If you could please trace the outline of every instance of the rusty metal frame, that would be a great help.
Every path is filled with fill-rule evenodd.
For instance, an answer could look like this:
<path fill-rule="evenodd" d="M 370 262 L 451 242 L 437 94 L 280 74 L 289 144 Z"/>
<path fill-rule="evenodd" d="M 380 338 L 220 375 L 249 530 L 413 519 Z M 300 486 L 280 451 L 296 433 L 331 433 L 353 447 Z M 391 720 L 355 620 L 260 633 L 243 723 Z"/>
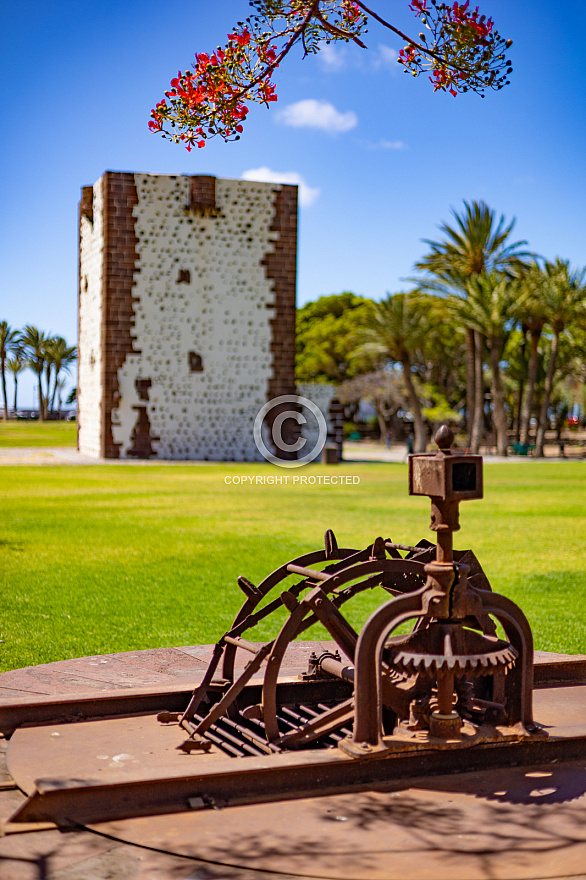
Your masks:
<path fill-rule="evenodd" d="M 561 760 L 577 760 L 586 758 L 586 736 L 535 741 L 477 745 L 473 748 L 453 748 L 404 752 L 386 752 L 383 758 L 377 752 L 357 758 L 344 755 L 338 750 L 285 753 L 215 763 L 214 767 L 178 777 L 162 777 L 106 785 L 76 780 L 38 780 L 36 790 L 10 818 L 10 822 L 54 822 L 60 826 L 83 825 L 109 820 L 210 808 L 219 808 L 365 790 L 431 776 L 509 766 L 531 765 Z"/>
<path fill-rule="evenodd" d="M 0 732 L 8 739 L 19 727 L 55 723 L 65 724 L 107 717 L 127 717 L 133 715 L 158 714 L 163 710 L 181 714 L 193 693 L 193 688 L 180 684 L 163 687 L 101 692 L 98 697 L 95 693 L 61 697 L 40 697 L 12 699 L 8 703 L 0 704 Z M 332 694 L 332 699 L 346 699 L 350 687 L 346 681 L 305 681 L 283 677 L 277 683 L 277 698 L 283 703 L 296 703 L 305 699 L 312 701 L 322 701 Z M 262 696 L 262 682 L 247 685 L 246 694 L 250 703 L 258 703 Z"/>

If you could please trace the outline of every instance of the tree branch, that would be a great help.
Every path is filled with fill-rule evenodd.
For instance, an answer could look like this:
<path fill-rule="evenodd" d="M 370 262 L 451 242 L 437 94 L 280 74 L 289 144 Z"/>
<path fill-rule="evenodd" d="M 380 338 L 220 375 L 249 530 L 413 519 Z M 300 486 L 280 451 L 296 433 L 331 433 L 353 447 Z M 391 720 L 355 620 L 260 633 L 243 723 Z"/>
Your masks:
<path fill-rule="evenodd" d="M 318 7 L 314 13 L 315 17 L 322 25 L 324 29 L 335 35 L 355 42 L 361 47 L 366 49 L 367 47 L 358 37 L 332 24 L 325 19 L 321 14 Z"/>
<path fill-rule="evenodd" d="M 294 31 L 289 39 L 274 61 L 272 62 L 246 86 L 232 96 L 232 100 L 238 100 L 258 84 L 271 75 L 292 48 L 296 41 L 303 36 L 308 24 L 315 13 L 319 6 L 319 0 L 315 0 L 302 21 Z M 278 38 L 276 34 L 274 39 Z"/>
<path fill-rule="evenodd" d="M 381 24 L 399 36 L 416 49 L 426 55 L 451 68 L 467 74 L 471 73 L 470 69 L 465 68 L 451 62 L 449 63 L 439 54 L 425 46 L 418 43 L 407 35 L 385 20 L 372 10 L 365 5 L 361 0 L 353 0 L 366 14 L 371 16 Z"/>

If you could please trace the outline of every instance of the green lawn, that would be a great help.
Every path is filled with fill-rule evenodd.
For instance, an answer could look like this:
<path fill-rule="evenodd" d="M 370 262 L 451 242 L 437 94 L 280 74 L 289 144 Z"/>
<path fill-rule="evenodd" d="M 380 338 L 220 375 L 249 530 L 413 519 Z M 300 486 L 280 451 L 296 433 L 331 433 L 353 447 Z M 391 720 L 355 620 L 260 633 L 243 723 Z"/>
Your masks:
<path fill-rule="evenodd" d="M 0 531 L 0 668 L 5 669 L 70 657 L 162 646 L 212 642 L 229 624 L 242 599 L 235 580 L 240 573 L 257 583 L 278 565 L 299 554 L 321 546 L 326 526 L 335 529 L 340 546 L 363 547 L 380 534 L 405 544 L 429 536 L 429 500 L 407 497 L 406 465 L 345 464 L 329 470 L 317 465 L 299 470 L 306 475 L 342 473 L 360 476 L 359 486 L 293 486 L 273 485 L 227 486 L 224 476 L 284 474 L 270 465 L 220 465 L 48 467 L 0 467 L 1 526 Z M 485 466 L 485 500 L 461 504 L 461 531 L 456 537 L 456 548 L 473 547 L 495 588 L 521 604 L 533 625 L 538 649 L 586 653 L 586 464 L 525 462 Z M 346 607 L 355 626 L 359 626 L 378 598 L 368 592 Z"/>
<path fill-rule="evenodd" d="M 76 422 L 56 421 L 41 422 L 35 421 L 8 421 L 0 420 L 0 447 L 76 447 Z"/>

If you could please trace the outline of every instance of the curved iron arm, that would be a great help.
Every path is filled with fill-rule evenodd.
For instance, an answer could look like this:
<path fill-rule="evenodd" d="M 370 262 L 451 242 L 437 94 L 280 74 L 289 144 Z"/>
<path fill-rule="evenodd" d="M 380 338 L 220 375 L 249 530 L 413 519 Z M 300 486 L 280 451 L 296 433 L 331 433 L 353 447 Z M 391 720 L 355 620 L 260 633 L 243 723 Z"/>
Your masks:
<path fill-rule="evenodd" d="M 503 595 L 476 590 L 482 601 L 484 610 L 495 617 L 501 623 L 510 642 L 519 653 L 519 658 L 506 676 L 506 684 L 509 697 L 506 701 L 509 724 L 521 723 L 528 728 L 534 727 L 532 703 L 533 682 L 534 678 L 533 667 L 533 636 L 528 620 L 522 611 L 514 602 Z M 510 699 L 515 693 L 518 699 Z"/>
<path fill-rule="evenodd" d="M 380 674 L 383 647 L 388 635 L 403 622 L 414 617 L 422 617 L 425 612 L 422 606 L 422 598 L 429 588 L 425 585 L 418 590 L 392 599 L 375 611 L 366 622 L 359 636 L 356 651 L 355 674 L 355 718 L 352 742 L 360 749 L 366 743 L 369 750 L 384 747 L 382 740 L 382 700 Z"/>

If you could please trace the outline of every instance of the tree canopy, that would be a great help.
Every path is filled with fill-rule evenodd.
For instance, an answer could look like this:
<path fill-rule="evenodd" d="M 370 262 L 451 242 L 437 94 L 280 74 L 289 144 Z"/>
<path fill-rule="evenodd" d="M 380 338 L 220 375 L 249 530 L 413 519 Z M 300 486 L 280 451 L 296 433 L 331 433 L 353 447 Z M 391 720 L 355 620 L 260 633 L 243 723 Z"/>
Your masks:
<path fill-rule="evenodd" d="M 4 418 L 8 420 L 9 414 L 6 387 L 6 369 L 12 374 L 14 385 L 14 414 L 16 418 L 18 377 L 25 368 L 29 368 L 35 373 L 37 378 L 39 409 L 39 419 L 44 420 L 54 408 L 57 395 L 60 409 L 61 392 L 65 381 L 59 374 L 68 373 L 77 356 L 76 346 L 69 346 L 64 337 L 48 334 L 29 324 L 22 331 L 11 328 L 6 321 L 0 321 L 0 379 L 2 387 L 4 407 Z M 45 379 L 45 390 L 43 390 L 43 375 Z"/>
<path fill-rule="evenodd" d="M 374 404 L 383 436 L 396 422 L 399 409 L 410 409 L 417 448 L 424 449 L 432 425 L 447 419 L 472 432 L 466 446 L 477 451 L 486 437 L 505 456 L 511 443 L 528 450 L 534 441 L 536 455 L 543 456 L 545 437 L 555 415 L 559 437 L 570 412 L 575 428 L 586 409 L 586 269 L 571 267 L 567 260 L 547 261 L 525 249 L 526 242 L 512 239 L 513 224 L 483 202 L 469 201 L 460 212 L 452 209 L 454 224 L 441 223 L 441 240 L 423 242 L 430 250 L 415 266 L 424 273 L 414 291 L 390 294 L 380 303 L 348 293 L 323 297 L 298 311 L 298 376 L 305 381 L 329 381 L 339 384 L 338 397 L 350 408 L 360 397 Z"/>
<path fill-rule="evenodd" d="M 351 357 L 357 343 L 357 332 L 365 322 L 367 314 L 372 306 L 372 301 L 348 292 L 320 297 L 317 301 L 308 303 L 297 311 L 296 354 L 296 375 L 299 382 L 341 382 L 354 376 L 360 371 L 360 365 Z"/>

